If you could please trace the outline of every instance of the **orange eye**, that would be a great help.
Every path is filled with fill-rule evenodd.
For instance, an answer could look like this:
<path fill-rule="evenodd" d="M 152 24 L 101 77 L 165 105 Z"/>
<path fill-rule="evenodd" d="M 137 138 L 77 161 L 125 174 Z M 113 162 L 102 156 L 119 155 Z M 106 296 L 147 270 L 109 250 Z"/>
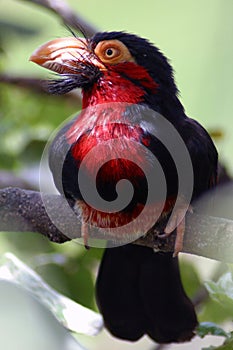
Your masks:
<path fill-rule="evenodd" d="M 128 49 L 121 41 L 117 40 L 106 40 L 98 43 L 94 51 L 96 55 L 103 63 L 114 64 L 125 62 L 134 61 L 134 60 Z"/>

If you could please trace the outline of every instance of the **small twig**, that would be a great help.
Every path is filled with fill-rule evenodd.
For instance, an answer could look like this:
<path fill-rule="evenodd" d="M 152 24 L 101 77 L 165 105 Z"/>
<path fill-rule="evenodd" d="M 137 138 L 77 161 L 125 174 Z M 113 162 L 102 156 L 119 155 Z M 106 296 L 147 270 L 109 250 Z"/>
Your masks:
<path fill-rule="evenodd" d="M 67 202 L 61 195 L 43 195 L 43 201 L 40 193 L 35 191 L 29 191 L 16 188 L 7 188 L 0 191 L 0 231 L 28 231 L 37 232 L 48 237 L 52 241 L 59 243 L 69 240 L 71 238 L 76 238 L 80 237 L 80 227 L 81 223 L 71 210 L 67 210 Z M 186 232 L 184 241 L 183 252 L 189 253 L 214 259 L 227 262 L 233 262 L 233 256 L 232 252 L 233 244 L 233 221 L 228 219 L 192 214 L 188 214 L 186 220 Z M 172 235 L 166 240 L 157 237 L 158 229 L 152 230 L 144 237 L 139 239 L 134 243 L 146 246 L 162 251 L 173 251 L 175 235 Z M 46 201 L 46 207 L 50 207 L 50 217 L 52 213 L 56 218 L 56 225 L 53 223 L 48 215 L 44 205 Z"/>
<path fill-rule="evenodd" d="M 81 17 L 81 16 L 74 12 L 64 0 L 20 0 L 23 1 L 27 1 L 33 3 L 34 3 L 50 10 L 59 16 L 65 24 L 79 30 L 79 29 L 83 30 L 86 36 L 90 37 L 94 35 L 97 31 L 97 29 L 92 25 Z"/>
<path fill-rule="evenodd" d="M 0 73 L 0 83 L 15 85 L 19 87 L 28 89 L 32 90 L 36 92 L 42 93 L 46 93 L 45 89 L 44 89 L 42 84 L 42 80 L 38 78 L 28 78 L 20 76 L 15 76 L 7 74 L 2 73 L 1 75 Z"/>
<path fill-rule="evenodd" d="M 5 84 L 14 85 L 20 88 L 36 92 L 37 93 L 44 94 L 48 95 L 44 86 L 44 82 L 42 79 L 36 78 L 30 78 L 19 76 L 14 76 L 6 73 L 2 73 L 1 75 L 0 73 L 0 84 Z M 80 94 L 79 90 L 75 90 L 65 95 L 59 95 L 59 97 L 55 94 L 54 98 L 72 99 L 77 105 L 81 105 L 82 101 L 81 92 Z M 51 96 L 50 94 L 50 98 L 52 98 Z"/>

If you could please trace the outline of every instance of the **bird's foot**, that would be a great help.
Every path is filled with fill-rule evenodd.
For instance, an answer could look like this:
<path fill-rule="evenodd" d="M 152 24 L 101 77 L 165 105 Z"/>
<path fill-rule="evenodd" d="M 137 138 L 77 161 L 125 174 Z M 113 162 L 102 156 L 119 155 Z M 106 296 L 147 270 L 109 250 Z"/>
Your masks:
<path fill-rule="evenodd" d="M 176 231 L 176 236 L 174 248 L 173 257 L 174 257 L 178 256 L 179 252 L 181 252 L 183 248 L 183 242 L 185 230 L 185 216 L 187 212 L 193 213 L 192 207 L 183 201 L 181 201 L 178 208 L 175 209 L 170 218 L 167 225 L 164 230 L 163 234 L 159 235 L 160 238 L 166 238 L 170 236 L 175 229 Z"/>

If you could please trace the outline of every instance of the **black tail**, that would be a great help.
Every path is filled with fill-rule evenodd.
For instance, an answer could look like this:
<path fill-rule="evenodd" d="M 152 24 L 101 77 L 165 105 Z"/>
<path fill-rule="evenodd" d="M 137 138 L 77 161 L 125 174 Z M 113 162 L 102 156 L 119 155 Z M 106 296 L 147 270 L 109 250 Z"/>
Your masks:
<path fill-rule="evenodd" d="M 106 249 L 100 268 L 96 286 L 96 294 L 98 307 L 103 315 L 106 328 L 115 336 L 119 338 L 134 341 L 147 334 L 154 340 L 159 343 L 180 342 L 190 340 L 194 334 L 194 329 L 197 324 L 197 320 L 193 305 L 186 295 L 182 286 L 179 272 L 178 259 L 172 257 L 171 253 L 155 253 L 152 249 L 140 246 L 132 245 L 127 245 L 122 247 Z"/>

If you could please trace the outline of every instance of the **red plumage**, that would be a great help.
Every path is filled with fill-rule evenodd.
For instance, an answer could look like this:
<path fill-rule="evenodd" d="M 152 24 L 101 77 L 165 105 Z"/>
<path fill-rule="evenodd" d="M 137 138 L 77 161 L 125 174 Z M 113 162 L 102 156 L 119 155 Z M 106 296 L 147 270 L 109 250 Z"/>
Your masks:
<path fill-rule="evenodd" d="M 120 235 L 130 235 L 131 241 L 138 237 L 138 232 L 144 233 L 144 222 L 125 234 L 124 226 L 140 216 L 146 202 L 148 220 L 156 216 L 156 206 L 163 209 L 159 219 L 167 222 L 175 204 L 180 185 L 175 162 L 168 150 L 159 137 L 163 132 L 158 117 L 158 113 L 165 118 L 181 137 L 189 153 L 193 169 L 194 180 L 191 199 L 195 199 L 216 183 L 217 171 L 217 152 L 207 132 L 195 121 L 187 117 L 179 100 L 171 66 L 161 52 L 146 40 L 131 34 L 121 32 L 97 33 L 93 38 L 86 40 L 77 38 L 57 39 L 41 47 L 32 55 L 31 60 L 62 75 L 60 79 L 56 80 L 48 85 L 51 93 L 65 93 L 77 87 L 82 88 L 83 98 L 82 112 L 59 132 L 50 148 L 50 165 L 58 190 L 79 205 L 82 221 L 103 228 L 119 228 Z M 172 259 L 172 254 L 154 253 L 152 249 L 131 245 L 105 250 L 97 280 L 96 293 L 98 306 L 103 315 L 106 326 L 113 335 L 122 339 L 136 340 L 146 333 L 157 342 L 163 343 L 187 341 L 193 338 L 197 320 L 194 308 L 184 291 L 180 279 L 177 257 Z M 100 196 L 106 201 L 112 202 L 117 198 L 116 185 L 123 179 L 129 180 L 134 187 L 134 193 L 130 203 L 117 213 L 94 208 L 86 203 L 79 185 L 78 176 L 82 171 L 86 180 L 96 180 L 96 186 Z M 146 174 L 156 177 L 156 159 L 162 167 L 167 187 L 166 197 L 162 205 L 158 186 L 147 204 L 151 190 L 148 186 Z M 184 219 L 176 224 L 177 240 L 175 248 L 176 256 L 182 245 Z M 164 231 L 166 236 L 172 233 L 165 227 Z M 182 195 L 185 203 L 186 191 Z M 184 166 L 183 173 L 187 170 Z"/>

